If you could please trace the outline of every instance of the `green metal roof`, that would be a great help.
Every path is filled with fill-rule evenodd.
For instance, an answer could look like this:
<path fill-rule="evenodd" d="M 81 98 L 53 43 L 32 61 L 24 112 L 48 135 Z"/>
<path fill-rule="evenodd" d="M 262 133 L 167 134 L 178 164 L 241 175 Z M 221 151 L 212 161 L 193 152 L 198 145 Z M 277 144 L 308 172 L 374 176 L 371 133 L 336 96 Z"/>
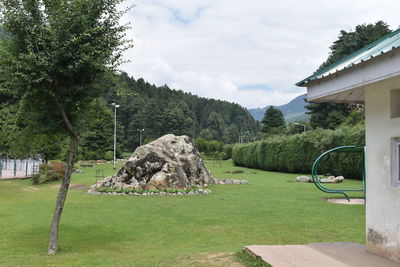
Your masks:
<path fill-rule="evenodd" d="M 400 29 L 398 29 L 369 44 L 355 52 L 349 55 L 327 67 L 300 81 L 295 85 L 300 86 L 305 86 L 308 82 L 322 78 L 339 71 L 345 69 L 349 68 L 359 63 L 367 61 L 374 57 L 381 55 L 394 49 L 400 47 Z"/>

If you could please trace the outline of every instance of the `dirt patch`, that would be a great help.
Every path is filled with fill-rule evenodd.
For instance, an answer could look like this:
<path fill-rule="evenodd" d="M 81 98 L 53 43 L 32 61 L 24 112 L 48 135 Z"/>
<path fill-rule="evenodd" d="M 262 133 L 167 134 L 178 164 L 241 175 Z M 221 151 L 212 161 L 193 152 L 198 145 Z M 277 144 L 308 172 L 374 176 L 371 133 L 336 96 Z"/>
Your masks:
<path fill-rule="evenodd" d="M 32 192 L 40 190 L 39 188 L 35 187 L 24 187 L 23 186 L 22 191 L 27 192 Z"/>
<path fill-rule="evenodd" d="M 90 186 L 78 184 L 70 184 L 69 189 L 76 190 L 87 190 L 89 187 Z M 52 188 L 58 189 L 60 188 L 60 184 L 56 184 L 58 185 L 53 185 Z"/>
<path fill-rule="evenodd" d="M 86 185 L 76 184 L 70 184 L 70 187 L 68 188 L 75 190 L 85 190 L 89 188 L 90 187 Z"/>
<path fill-rule="evenodd" d="M 218 253 L 201 253 L 184 257 L 179 259 L 176 263 L 179 266 L 202 266 L 235 267 L 244 267 L 244 265 L 235 261 L 234 252 L 222 252 Z"/>

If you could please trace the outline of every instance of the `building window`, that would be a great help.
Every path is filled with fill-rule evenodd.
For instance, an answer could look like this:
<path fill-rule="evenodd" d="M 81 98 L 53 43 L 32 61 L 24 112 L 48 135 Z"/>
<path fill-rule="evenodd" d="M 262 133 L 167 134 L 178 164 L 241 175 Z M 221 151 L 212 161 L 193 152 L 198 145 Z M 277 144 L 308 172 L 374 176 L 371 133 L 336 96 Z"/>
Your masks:
<path fill-rule="evenodd" d="M 400 117 L 400 89 L 390 90 L 390 102 L 391 118 L 396 118 Z"/>
<path fill-rule="evenodd" d="M 396 187 L 400 187 L 400 138 L 393 138 L 392 143 L 392 175 L 393 185 Z"/>

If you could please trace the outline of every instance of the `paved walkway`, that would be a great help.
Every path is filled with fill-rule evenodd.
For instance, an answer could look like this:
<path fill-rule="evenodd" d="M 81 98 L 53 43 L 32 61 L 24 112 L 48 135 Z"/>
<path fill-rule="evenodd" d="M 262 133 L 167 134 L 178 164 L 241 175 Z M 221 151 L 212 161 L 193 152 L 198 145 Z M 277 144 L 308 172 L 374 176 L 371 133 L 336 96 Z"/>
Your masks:
<path fill-rule="evenodd" d="M 370 253 L 366 251 L 365 246 L 358 243 L 348 242 L 339 242 L 335 243 L 313 243 L 306 245 L 260 245 L 246 246 L 245 249 L 254 255 L 260 257 L 274 267 L 399 267 L 400 264 Z"/>

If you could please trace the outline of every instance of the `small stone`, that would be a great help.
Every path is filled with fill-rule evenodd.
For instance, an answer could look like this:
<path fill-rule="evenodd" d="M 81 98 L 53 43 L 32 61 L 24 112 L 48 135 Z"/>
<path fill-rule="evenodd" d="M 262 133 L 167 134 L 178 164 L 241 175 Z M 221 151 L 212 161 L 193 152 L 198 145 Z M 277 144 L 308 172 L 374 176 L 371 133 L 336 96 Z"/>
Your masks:
<path fill-rule="evenodd" d="M 331 183 L 332 181 L 328 179 L 324 178 L 322 179 L 320 179 L 320 183 Z"/>
<path fill-rule="evenodd" d="M 177 195 L 181 196 L 182 194 L 182 192 L 178 192 Z"/>
<path fill-rule="evenodd" d="M 233 184 L 240 184 L 240 181 L 238 180 L 233 180 Z"/>
<path fill-rule="evenodd" d="M 342 176 L 336 176 L 338 177 L 334 177 L 331 181 L 334 183 L 341 183 L 344 179 L 344 177 Z"/>
<path fill-rule="evenodd" d="M 246 180 L 241 180 L 240 183 L 243 184 L 248 184 L 248 181 Z"/>
<path fill-rule="evenodd" d="M 206 188 L 205 193 L 210 194 L 212 193 L 212 191 L 208 189 L 207 190 Z"/>
<path fill-rule="evenodd" d="M 188 192 L 188 195 L 194 195 L 196 194 L 192 191 Z"/>
<path fill-rule="evenodd" d="M 196 191 L 200 194 L 202 194 L 204 190 L 200 188 L 201 189 L 199 189 Z"/>
<path fill-rule="evenodd" d="M 233 184 L 233 181 L 231 180 L 225 180 L 225 184 Z"/>
<path fill-rule="evenodd" d="M 220 183 L 218 184 L 224 184 L 226 183 L 222 180 L 218 182 Z"/>
<path fill-rule="evenodd" d="M 160 192 L 159 194 L 160 196 L 164 196 L 168 193 L 164 192 Z"/>
<path fill-rule="evenodd" d="M 297 176 L 296 181 L 297 182 L 302 182 L 306 183 L 311 181 L 311 178 L 307 176 Z"/>

